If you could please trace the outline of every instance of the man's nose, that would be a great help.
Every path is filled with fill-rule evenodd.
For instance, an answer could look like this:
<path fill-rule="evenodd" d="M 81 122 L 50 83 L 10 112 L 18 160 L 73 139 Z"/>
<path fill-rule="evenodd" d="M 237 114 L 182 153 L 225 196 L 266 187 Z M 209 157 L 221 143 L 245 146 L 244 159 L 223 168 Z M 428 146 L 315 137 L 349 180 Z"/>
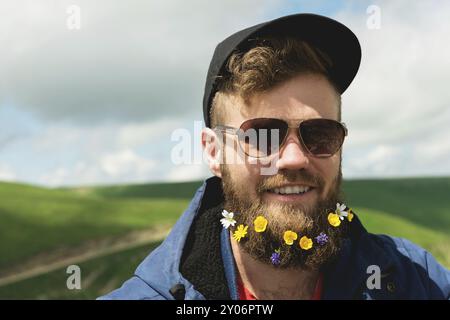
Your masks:
<path fill-rule="evenodd" d="M 291 170 L 296 170 L 303 169 L 308 166 L 309 162 L 308 154 L 300 140 L 296 131 L 291 129 L 284 143 L 279 152 L 279 158 L 276 164 L 278 170 L 286 169 Z"/>

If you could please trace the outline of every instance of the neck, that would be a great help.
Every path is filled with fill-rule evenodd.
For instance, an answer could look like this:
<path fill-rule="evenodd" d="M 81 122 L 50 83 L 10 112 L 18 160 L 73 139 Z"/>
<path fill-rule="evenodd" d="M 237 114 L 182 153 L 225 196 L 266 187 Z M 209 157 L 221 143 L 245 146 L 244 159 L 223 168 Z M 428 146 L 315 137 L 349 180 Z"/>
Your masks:
<path fill-rule="evenodd" d="M 272 299 L 281 300 L 288 300 L 309 299 L 312 297 L 319 275 L 317 271 L 304 270 L 296 268 L 279 269 L 273 266 L 268 263 L 264 263 L 255 259 L 246 253 L 232 237 L 230 237 L 231 245 L 238 272 L 244 286 L 259 300 L 268 300 Z"/>

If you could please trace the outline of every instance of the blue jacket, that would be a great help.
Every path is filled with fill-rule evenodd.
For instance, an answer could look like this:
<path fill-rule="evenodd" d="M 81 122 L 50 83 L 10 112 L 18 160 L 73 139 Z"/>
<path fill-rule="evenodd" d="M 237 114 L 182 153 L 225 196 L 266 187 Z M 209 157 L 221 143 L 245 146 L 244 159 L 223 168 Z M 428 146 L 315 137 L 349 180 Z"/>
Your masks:
<path fill-rule="evenodd" d="M 138 267 L 134 275 L 118 289 L 98 299 L 152 299 L 163 300 L 184 299 L 188 300 L 223 299 L 237 299 L 236 278 L 236 270 L 230 246 L 229 235 L 220 225 L 217 207 L 223 200 L 220 178 L 213 177 L 208 179 L 197 191 L 188 208 L 179 219 L 163 243 L 151 253 Z M 356 216 L 350 225 L 349 238 L 344 244 L 337 259 L 323 271 L 324 277 L 322 299 L 450 299 L 450 272 L 437 262 L 431 254 L 407 240 L 383 235 L 375 235 L 367 232 Z M 373 273 L 367 268 L 372 265 L 379 266 L 381 288 L 368 288 L 367 280 Z"/>

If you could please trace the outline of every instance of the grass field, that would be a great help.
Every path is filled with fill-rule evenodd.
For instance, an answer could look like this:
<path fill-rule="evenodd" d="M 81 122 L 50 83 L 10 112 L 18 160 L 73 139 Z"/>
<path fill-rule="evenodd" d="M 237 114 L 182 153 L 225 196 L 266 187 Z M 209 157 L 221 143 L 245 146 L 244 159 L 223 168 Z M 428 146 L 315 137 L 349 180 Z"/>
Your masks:
<path fill-rule="evenodd" d="M 0 287 L 0 299 L 94 299 L 119 287 L 123 281 L 129 278 L 133 273 L 138 264 L 146 257 L 153 248 L 160 244 L 160 242 L 153 243 L 126 250 L 120 253 L 98 258 L 82 263 L 76 264 L 80 267 L 81 273 L 81 290 L 68 290 L 66 284 L 67 277 L 66 268 L 62 268 L 58 270 L 20 282 Z"/>
<path fill-rule="evenodd" d="M 106 237 L 123 235 L 133 230 L 147 228 L 157 223 L 174 223 L 187 206 L 189 199 L 168 199 L 160 198 L 156 199 L 130 198 L 105 198 L 92 193 L 82 193 L 72 190 L 54 190 L 18 184 L 0 183 L 0 272 L 40 253 L 51 250 L 62 250 L 68 247 L 80 245 L 84 242 Z"/>
<path fill-rule="evenodd" d="M 108 237 L 119 237 L 135 230 L 140 230 L 164 223 L 173 224 L 184 210 L 201 181 L 187 183 L 169 184 L 155 184 L 49 189 L 15 183 L 0 183 L 0 273 L 12 270 L 26 261 L 31 261 L 44 252 L 62 252 L 66 249 L 79 246 L 93 240 Z M 348 205 L 353 208 L 369 231 L 404 237 L 426 248 L 443 264 L 450 268 L 450 178 L 413 178 L 407 179 L 359 180 L 345 181 L 343 186 Z M 25 280 L 0 287 L 0 298 L 51 299 L 92 299 L 115 288 L 131 275 L 137 265 L 157 243 L 151 243 L 87 261 L 79 264 L 82 270 L 82 290 L 69 291 L 66 286 L 67 275 L 64 268 Z"/>

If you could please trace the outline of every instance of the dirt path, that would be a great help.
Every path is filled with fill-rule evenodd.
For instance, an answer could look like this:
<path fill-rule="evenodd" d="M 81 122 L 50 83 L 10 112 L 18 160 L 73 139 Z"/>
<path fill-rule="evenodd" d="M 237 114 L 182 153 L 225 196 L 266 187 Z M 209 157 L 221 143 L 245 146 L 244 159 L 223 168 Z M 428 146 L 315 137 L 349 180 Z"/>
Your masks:
<path fill-rule="evenodd" d="M 31 258 L 20 265 L 6 271 L 0 272 L 0 286 L 2 286 L 27 279 L 56 270 L 66 267 L 73 264 L 78 264 L 91 259 L 107 255 L 149 243 L 162 240 L 166 237 L 170 230 L 171 226 L 166 225 L 150 229 L 135 231 L 120 237 L 108 238 L 87 242 L 75 248 L 62 248 L 46 253 L 41 254 Z"/>

